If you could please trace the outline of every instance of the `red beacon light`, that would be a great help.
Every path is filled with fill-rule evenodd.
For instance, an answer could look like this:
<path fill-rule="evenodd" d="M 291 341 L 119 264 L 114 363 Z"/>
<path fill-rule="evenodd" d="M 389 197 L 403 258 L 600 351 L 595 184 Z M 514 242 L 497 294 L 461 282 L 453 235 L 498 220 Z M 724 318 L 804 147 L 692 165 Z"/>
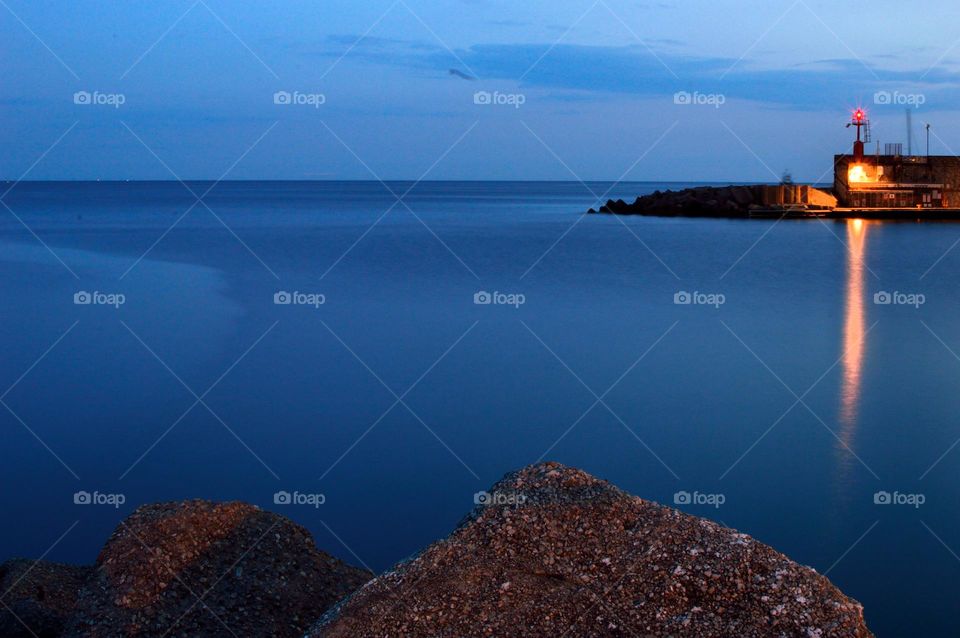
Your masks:
<path fill-rule="evenodd" d="M 863 120 L 864 118 L 864 113 L 862 110 L 858 109 L 854 114 L 854 119 L 859 122 Z"/>

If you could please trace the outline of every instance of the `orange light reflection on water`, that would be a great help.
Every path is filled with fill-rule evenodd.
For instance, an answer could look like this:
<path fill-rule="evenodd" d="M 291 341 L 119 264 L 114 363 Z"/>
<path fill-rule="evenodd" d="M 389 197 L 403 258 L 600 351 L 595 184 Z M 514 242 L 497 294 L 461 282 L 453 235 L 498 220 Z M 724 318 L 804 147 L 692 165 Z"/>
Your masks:
<path fill-rule="evenodd" d="M 841 427 L 839 435 L 842 442 L 847 448 L 852 448 L 861 394 L 862 376 L 865 353 L 866 322 L 865 297 L 865 267 L 864 263 L 867 231 L 868 226 L 862 219 L 854 219 L 847 222 L 847 244 L 848 248 L 843 345 L 844 353 L 842 363 L 843 376 L 841 391 L 840 421 Z"/>

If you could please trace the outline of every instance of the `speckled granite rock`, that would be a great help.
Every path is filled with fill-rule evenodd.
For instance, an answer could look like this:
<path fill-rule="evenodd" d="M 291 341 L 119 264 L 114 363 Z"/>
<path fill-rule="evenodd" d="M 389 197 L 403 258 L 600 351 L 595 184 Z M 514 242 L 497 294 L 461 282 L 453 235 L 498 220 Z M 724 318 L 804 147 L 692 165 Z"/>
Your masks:
<path fill-rule="evenodd" d="M 375 579 L 326 614 L 309 635 L 314 638 L 459 637 L 500 636 L 525 637 L 665 636 L 688 637 L 869 637 L 861 605 L 840 592 L 824 577 L 737 531 L 632 496 L 581 471 L 546 462 L 507 476 L 489 491 L 511 503 L 477 507 L 449 538 L 434 544 L 416 558 Z"/>
<path fill-rule="evenodd" d="M 217 504 L 201 501 L 142 506 L 117 528 L 98 557 L 95 573 L 83 593 L 65 636 L 94 638 L 135 637 L 300 636 L 330 606 L 368 580 L 373 574 L 350 566 L 316 549 L 310 533 L 282 517 L 243 503 Z"/>
<path fill-rule="evenodd" d="M 92 568 L 71 566 L 48 562 L 17 559 L 0 565 L 0 596 L 3 603 L 0 607 L 0 635 L 4 638 L 54 638 L 61 635 L 65 622 L 75 610 L 78 598 L 86 580 L 92 572 Z"/>

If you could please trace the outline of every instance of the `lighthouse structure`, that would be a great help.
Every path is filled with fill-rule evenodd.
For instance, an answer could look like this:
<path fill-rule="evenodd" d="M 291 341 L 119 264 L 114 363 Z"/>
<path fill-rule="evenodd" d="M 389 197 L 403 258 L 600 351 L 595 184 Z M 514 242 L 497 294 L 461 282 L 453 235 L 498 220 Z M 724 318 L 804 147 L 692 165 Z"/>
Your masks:
<path fill-rule="evenodd" d="M 953 156 L 915 156 L 903 153 L 903 144 L 887 144 L 883 154 L 878 147 L 876 155 L 866 155 L 865 145 L 871 142 L 871 127 L 866 112 L 861 108 L 856 108 L 846 126 L 857 128 L 852 154 L 835 155 L 834 193 L 843 209 L 859 210 L 881 218 L 887 213 L 894 218 L 898 215 L 895 209 L 950 209 L 960 212 L 960 158 Z"/>
<path fill-rule="evenodd" d="M 853 114 L 851 125 L 856 127 L 857 137 L 854 143 L 854 161 L 858 163 L 862 162 L 864 158 L 864 153 L 865 143 L 869 141 L 869 122 L 866 118 L 864 111 L 859 107 Z M 861 130 L 865 128 L 865 136 L 861 136 Z"/>
<path fill-rule="evenodd" d="M 847 183 L 863 183 L 877 181 L 883 170 L 880 166 L 869 166 L 865 161 L 865 144 L 870 141 L 870 124 L 862 108 L 857 108 L 852 115 L 851 121 L 847 124 L 847 128 L 852 126 L 856 128 L 856 138 L 853 148 L 852 160 L 849 164 Z"/>

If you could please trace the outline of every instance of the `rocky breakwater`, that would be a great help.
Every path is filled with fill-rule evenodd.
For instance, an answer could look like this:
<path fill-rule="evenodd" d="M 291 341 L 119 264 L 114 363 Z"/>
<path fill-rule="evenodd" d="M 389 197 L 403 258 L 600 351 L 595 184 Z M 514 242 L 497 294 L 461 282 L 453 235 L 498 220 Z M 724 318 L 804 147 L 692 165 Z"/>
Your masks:
<path fill-rule="evenodd" d="M 482 636 L 550 637 L 651 636 L 698 637 L 870 637 L 860 604 L 841 593 L 829 580 L 742 533 L 627 494 L 581 471 L 546 462 L 509 475 L 491 489 L 502 505 L 478 506 L 450 537 L 430 546 L 422 554 L 373 580 L 329 612 L 308 636 L 315 638 Z"/>
<path fill-rule="evenodd" d="M 600 213 L 628 215 L 683 216 L 729 217 L 747 217 L 758 214 L 774 215 L 787 212 L 798 213 L 803 212 L 829 211 L 837 205 L 837 199 L 825 191 L 808 186 L 782 184 L 769 186 L 765 185 L 710 187 L 706 186 L 675 191 L 659 191 L 637 198 L 632 204 L 621 200 L 610 200 L 598 211 L 591 208 L 587 213 L 594 214 Z"/>

